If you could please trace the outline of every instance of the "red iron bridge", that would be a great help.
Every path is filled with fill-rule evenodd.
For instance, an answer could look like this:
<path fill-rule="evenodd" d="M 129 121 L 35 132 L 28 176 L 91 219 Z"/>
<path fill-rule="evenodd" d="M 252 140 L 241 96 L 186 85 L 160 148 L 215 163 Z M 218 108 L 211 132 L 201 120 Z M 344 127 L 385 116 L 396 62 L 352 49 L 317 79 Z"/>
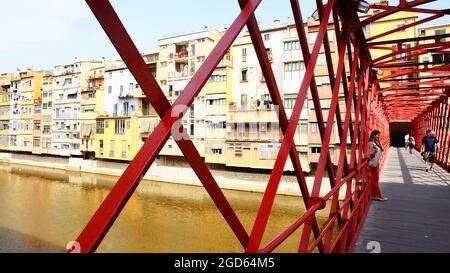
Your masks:
<path fill-rule="evenodd" d="M 432 21 L 450 14 L 449 9 L 434 10 L 422 7 L 434 0 L 399 0 L 397 5 L 378 5 L 356 0 L 316 0 L 317 9 L 314 15 L 320 25 L 316 40 L 311 50 L 307 40 L 299 0 L 290 1 L 306 69 L 291 116 L 287 117 L 279 90 L 254 12 L 263 0 L 238 0 L 241 10 L 211 53 L 174 103 L 170 104 L 108 0 L 86 0 L 88 5 L 161 119 L 147 140 L 76 240 L 80 252 L 95 252 L 171 134 L 171 129 L 184 114 L 173 116 L 173 110 L 190 106 L 242 29 L 247 27 L 273 103 L 279 107 L 278 117 L 283 139 L 256 217 L 251 230 L 246 230 L 186 132 L 176 143 L 222 215 L 246 253 L 272 252 L 297 230 L 301 229 L 298 245 L 298 252 L 408 252 L 450 252 L 450 187 L 449 162 L 450 142 L 450 107 L 449 103 L 450 85 L 449 58 L 420 63 L 420 56 L 434 52 L 450 54 L 450 34 L 413 37 L 398 40 L 374 41 L 378 38 Z M 287 159 L 292 162 L 303 202 L 306 208 L 284 231 L 263 246 L 262 242 Z M 308 189 L 294 140 L 294 135 L 308 90 L 311 94 L 323 144 L 312 188 Z M 373 203 L 370 188 L 370 176 L 368 168 L 368 138 L 373 129 L 381 130 L 381 140 L 386 148 L 397 136 L 400 122 L 408 125 L 416 141 L 416 150 L 411 154 L 403 148 L 387 148 L 381 158 L 381 186 L 389 201 Z M 414 12 L 425 15 L 424 19 L 386 30 L 383 34 L 366 38 L 362 29 L 367 25 L 400 12 Z M 323 114 L 314 72 L 320 52 L 325 52 L 332 96 L 331 102 L 327 115 Z M 435 170 L 428 173 L 418 151 L 422 146 L 421 140 L 427 129 L 434 130 L 439 141 Z M 330 155 L 329 145 L 334 121 L 337 125 L 341 146 L 338 164 L 333 166 Z M 331 57 L 327 28 L 328 22 L 333 22 L 339 56 L 337 60 Z M 362 19 L 357 14 L 373 7 L 382 11 Z M 325 224 L 318 225 L 317 214 L 327 210 L 328 216 Z M 340 110 L 338 98 L 341 91 L 345 94 L 346 112 Z M 330 190 L 324 197 L 318 194 L 325 183 Z M 384 50 L 385 54 L 374 59 L 371 54 L 375 50 Z M 345 190 L 345 200 L 337 199 Z"/>

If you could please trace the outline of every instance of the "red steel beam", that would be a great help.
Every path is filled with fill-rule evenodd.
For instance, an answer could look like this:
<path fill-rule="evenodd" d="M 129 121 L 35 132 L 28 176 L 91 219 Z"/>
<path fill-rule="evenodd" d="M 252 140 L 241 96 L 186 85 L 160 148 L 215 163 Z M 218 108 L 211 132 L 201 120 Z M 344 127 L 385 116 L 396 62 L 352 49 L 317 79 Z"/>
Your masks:
<path fill-rule="evenodd" d="M 307 66 L 306 72 L 296 99 L 293 111 L 289 120 L 288 126 L 285 134 L 274 166 L 264 195 L 246 248 L 246 252 L 257 252 L 259 248 L 267 223 L 284 167 L 293 139 L 305 98 L 306 98 L 308 87 L 314 75 L 313 73 L 324 36 L 327 29 L 328 18 L 330 17 L 331 10 L 334 0 L 330 0 L 327 5 L 317 38 L 312 52 L 310 61 Z"/>
<path fill-rule="evenodd" d="M 265 80 L 274 105 L 278 105 L 278 111 L 277 113 L 283 134 L 285 135 L 288 124 L 288 120 L 280 93 L 272 68 L 264 43 L 262 39 L 260 30 L 255 16 L 253 15 L 247 23 L 247 27 L 249 31 Z M 304 203 L 306 208 L 311 207 L 310 196 L 299 158 L 299 155 L 294 141 L 290 149 L 289 153 L 294 169 L 295 173 L 301 192 Z M 300 7 L 294 5 L 294 17 L 296 20 L 301 17 Z M 319 232 L 319 227 L 315 218 L 313 219 L 314 225 L 314 233 L 317 238 Z M 242 9 L 247 1 L 248 0 L 238 0 Z M 320 244 L 320 248 L 322 248 L 322 244 Z"/>
<path fill-rule="evenodd" d="M 395 29 L 390 30 L 371 37 L 367 38 L 367 42 L 369 42 L 377 39 L 391 34 L 399 31 L 407 29 L 411 27 L 425 23 L 439 18 L 443 16 L 444 14 L 440 13 L 442 14 L 437 14 L 420 20 L 409 24 L 404 25 Z"/>
<path fill-rule="evenodd" d="M 200 68 L 175 102 L 163 115 L 160 122 L 118 181 L 79 236 L 77 240 L 81 247 L 81 252 L 94 252 L 122 210 L 126 203 L 133 193 L 146 172 L 169 137 L 171 132 L 172 127 L 182 116 L 173 116 L 172 110 L 176 107 L 188 107 L 192 102 L 203 86 L 232 43 L 239 34 L 245 24 L 259 4 L 261 0 L 251 0 L 242 11 Z M 97 8 L 100 13 L 105 11 L 104 7 L 111 4 L 106 0 L 99 6 L 100 1 L 94 0 L 87 0 L 87 2 L 93 10 Z M 106 16 L 111 16 L 111 10 L 103 15 Z M 161 97 L 157 102 L 164 103 L 164 101 Z M 147 69 L 140 73 L 146 73 Z M 143 89 L 150 90 L 143 86 Z"/>
<path fill-rule="evenodd" d="M 429 3 L 434 1 L 436 0 L 414 0 L 416 1 L 412 1 L 405 3 L 407 4 L 400 4 L 397 6 L 389 10 L 386 10 L 377 14 L 371 16 L 352 27 L 351 32 L 358 30 L 359 30 L 364 26 L 371 23 L 388 16 L 398 12 L 424 4 Z"/>
<path fill-rule="evenodd" d="M 450 12 L 449 10 L 438 10 L 422 8 L 409 8 L 402 11 L 407 12 L 415 12 L 427 14 L 443 14 L 441 15 L 449 14 Z M 373 4 L 371 4 L 370 7 L 372 9 L 378 9 L 387 10 L 391 10 L 397 8 L 394 6 L 388 6 Z"/>

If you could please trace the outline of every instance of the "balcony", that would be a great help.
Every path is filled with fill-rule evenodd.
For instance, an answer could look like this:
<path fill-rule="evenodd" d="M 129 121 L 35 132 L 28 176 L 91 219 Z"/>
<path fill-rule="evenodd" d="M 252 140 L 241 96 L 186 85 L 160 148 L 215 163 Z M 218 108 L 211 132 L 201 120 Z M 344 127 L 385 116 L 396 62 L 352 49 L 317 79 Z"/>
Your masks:
<path fill-rule="evenodd" d="M 66 114 L 57 114 L 55 115 L 55 119 L 79 119 L 79 117 L 78 113 L 74 113 L 72 114 L 68 113 Z"/>
<path fill-rule="evenodd" d="M 218 115 L 223 114 L 224 116 L 227 112 L 227 106 L 225 105 L 212 105 L 214 106 L 207 105 L 205 110 L 205 114 L 208 116 L 209 115 Z"/>
<path fill-rule="evenodd" d="M 183 50 L 179 52 L 176 52 L 174 55 L 174 59 L 181 59 L 189 57 L 187 56 L 189 55 L 187 50 Z"/>
<path fill-rule="evenodd" d="M 278 122 L 277 114 L 274 109 L 272 104 L 269 109 L 247 108 L 236 108 L 232 106 L 229 108 L 229 112 L 228 121 L 235 122 Z"/>

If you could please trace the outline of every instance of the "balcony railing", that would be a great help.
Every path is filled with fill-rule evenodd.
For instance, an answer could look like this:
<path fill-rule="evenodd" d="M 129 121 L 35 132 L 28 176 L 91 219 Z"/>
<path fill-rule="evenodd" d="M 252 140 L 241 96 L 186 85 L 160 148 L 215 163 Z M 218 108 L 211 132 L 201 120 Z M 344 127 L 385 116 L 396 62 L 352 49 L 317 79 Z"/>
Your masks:
<path fill-rule="evenodd" d="M 186 50 L 185 50 L 175 53 L 174 58 L 176 59 L 183 58 L 187 58 L 188 56 L 188 51 Z"/>

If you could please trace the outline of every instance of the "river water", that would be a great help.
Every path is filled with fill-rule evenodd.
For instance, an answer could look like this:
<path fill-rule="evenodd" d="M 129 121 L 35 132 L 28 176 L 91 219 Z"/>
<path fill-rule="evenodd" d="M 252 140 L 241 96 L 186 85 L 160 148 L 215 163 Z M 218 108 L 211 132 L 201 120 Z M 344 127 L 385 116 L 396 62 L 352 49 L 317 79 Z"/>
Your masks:
<path fill-rule="evenodd" d="M 0 168 L 0 252 L 64 252 L 68 242 L 75 240 L 108 193 L 118 178 L 114 177 L 25 166 L 2 164 Z M 203 187 L 148 181 L 143 181 L 135 192 L 99 247 L 97 252 L 144 252 L 148 253 L 211 252 L 243 252 L 243 248 L 227 224 Z M 278 195 L 276 199 L 263 241 L 263 245 L 272 239 L 304 212 L 304 207 L 301 197 L 285 196 Z M 251 231 L 263 194 L 240 191 L 224 190 L 225 195 L 249 234 Z M 299 229 L 279 247 L 275 252 L 296 252 L 300 236 Z"/>

